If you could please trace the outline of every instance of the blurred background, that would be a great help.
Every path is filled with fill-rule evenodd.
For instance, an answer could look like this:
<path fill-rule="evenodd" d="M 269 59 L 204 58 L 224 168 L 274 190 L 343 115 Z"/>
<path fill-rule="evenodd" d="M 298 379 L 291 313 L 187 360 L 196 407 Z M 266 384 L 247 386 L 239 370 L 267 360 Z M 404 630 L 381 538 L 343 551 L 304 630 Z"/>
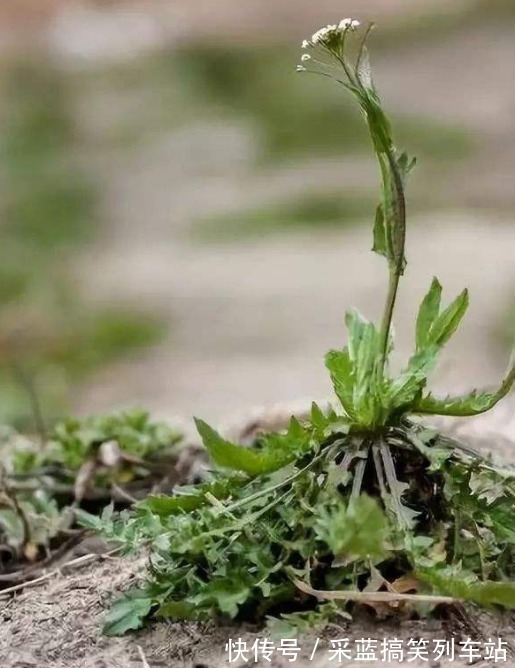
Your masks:
<path fill-rule="evenodd" d="M 290 0 L 125 0 L 10 0 L 0 3 L 0 419 L 24 427 L 32 425 L 31 401 L 37 396 L 46 421 L 68 412 L 89 413 L 141 405 L 163 418 L 194 414 L 215 422 L 255 406 L 330 395 L 330 386 L 322 360 L 326 350 L 344 345 L 343 312 L 353 306 L 372 319 L 381 314 L 386 275 L 384 261 L 369 252 L 379 182 L 364 124 L 350 98 L 333 82 L 296 74 L 301 40 L 322 25 L 350 16 L 380 24 L 370 41 L 376 82 L 392 118 L 398 146 L 418 156 L 419 166 L 409 185 L 408 267 L 399 302 L 396 324 L 398 364 L 411 351 L 415 311 L 435 273 L 441 279 L 447 301 L 469 285 L 472 305 L 466 323 L 442 360 L 434 387 L 454 391 L 494 381 L 502 374 L 515 331 L 515 3 L 501 0 L 324 0 L 305 4 Z"/>

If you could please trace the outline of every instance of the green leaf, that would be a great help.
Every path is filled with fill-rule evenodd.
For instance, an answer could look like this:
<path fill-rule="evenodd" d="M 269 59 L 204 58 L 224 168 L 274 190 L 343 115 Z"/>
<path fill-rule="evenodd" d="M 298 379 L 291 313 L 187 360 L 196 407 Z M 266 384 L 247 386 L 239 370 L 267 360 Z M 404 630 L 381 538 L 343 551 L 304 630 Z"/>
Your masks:
<path fill-rule="evenodd" d="M 205 446 L 214 462 L 222 467 L 245 472 L 251 476 L 255 476 L 270 473 L 283 467 L 308 450 L 310 442 L 310 434 L 296 419 L 292 417 L 287 434 L 269 434 L 264 437 L 264 446 L 261 450 L 247 448 L 242 446 L 233 444 L 225 440 L 214 430 L 201 420 L 195 419 L 197 428 Z"/>
<path fill-rule="evenodd" d="M 226 499 L 233 491 L 241 486 L 246 480 L 242 477 L 240 478 L 234 476 L 191 486 L 182 486 L 177 489 L 175 495 L 152 495 L 135 504 L 135 509 L 141 511 L 148 511 L 161 517 L 166 517 L 175 514 L 183 512 L 187 513 L 206 505 L 206 494 L 210 494 L 220 500 Z"/>
<path fill-rule="evenodd" d="M 335 392 L 343 407 L 346 413 L 351 419 L 355 419 L 355 413 L 353 401 L 354 375 L 354 366 L 350 358 L 348 350 L 346 349 L 340 351 L 334 350 L 329 351 L 325 357 L 325 363 L 326 367 L 330 373 Z"/>
<path fill-rule="evenodd" d="M 429 332 L 439 314 L 441 298 L 442 287 L 437 278 L 435 276 L 432 281 L 431 286 L 428 292 L 425 296 L 420 306 L 416 324 L 416 347 L 418 351 L 427 344 Z"/>
<path fill-rule="evenodd" d="M 464 601 L 470 601 L 482 606 L 498 605 L 510 609 L 515 609 L 515 583 L 507 582 L 481 581 L 471 573 L 463 572 L 456 568 L 449 567 L 445 569 L 422 569 L 417 572 L 417 576 L 422 580 L 433 586 L 439 593 L 451 596 Z"/>
<path fill-rule="evenodd" d="M 515 364 L 507 374 L 500 387 L 496 391 L 482 392 L 475 390 L 466 395 L 456 397 L 448 396 L 444 398 L 436 398 L 430 393 L 416 402 L 412 409 L 414 413 L 425 414 L 431 414 L 461 417 L 478 415 L 490 410 L 500 401 L 506 396 L 511 389 L 515 380 Z"/>
<path fill-rule="evenodd" d="M 383 205 L 381 204 L 377 207 L 373 235 L 373 251 L 385 257 L 388 257 L 387 246 L 387 242 L 384 212 Z"/>
<path fill-rule="evenodd" d="M 428 375 L 432 370 L 436 364 L 438 349 L 434 347 L 423 349 L 415 353 L 410 360 L 407 369 L 391 382 L 388 388 L 388 405 L 392 411 L 402 407 L 405 407 L 410 410 L 413 402 L 422 391 L 426 384 Z"/>
<path fill-rule="evenodd" d="M 488 510 L 488 518 L 494 533 L 499 539 L 512 545 L 515 545 L 515 517 L 513 511 L 513 504 L 510 498 L 510 501 L 497 504 Z"/>
<path fill-rule="evenodd" d="M 181 620 L 197 620 L 197 612 L 195 606 L 185 601 L 168 601 L 160 606 L 156 613 L 156 617 L 161 618 L 171 618 Z"/>
<path fill-rule="evenodd" d="M 375 560 L 383 558 L 386 552 L 385 543 L 388 530 L 388 521 L 383 511 L 375 500 L 366 495 L 362 495 L 346 507 L 341 501 L 337 507 L 329 510 L 323 507 L 318 509 L 315 525 L 315 530 L 318 538 L 326 543 L 339 562 L 343 561 L 347 564 L 362 558 Z"/>
<path fill-rule="evenodd" d="M 141 628 L 144 620 L 149 614 L 153 604 L 152 600 L 141 590 L 134 590 L 115 602 L 105 618 L 103 633 L 110 636 L 123 635 L 126 631 Z"/>
<path fill-rule="evenodd" d="M 219 434 L 203 421 L 199 419 L 194 419 L 200 436 L 213 461 L 218 465 L 224 468 L 242 471 L 250 475 L 254 476 L 263 472 L 263 468 L 260 454 L 240 445 L 236 445 L 229 442 L 222 438 Z"/>
<path fill-rule="evenodd" d="M 468 291 L 466 288 L 438 317 L 431 327 L 427 339 L 427 344 L 442 347 L 453 335 L 460 323 L 468 307 L 469 303 Z"/>
<path fill-rule="evenodd" d="M 221 612 L 232 618 L 236 617 L 239 606 L 245 603 L 250 596 L 251 590 L 245 583 L 228 578 L 223 580 L 219 579 L 211 582 L 204 586 L 199 594 L 190 598 L 189 601 L 193 606 L 198 605 L 202 606 L 206 603 L 214 601 Z"/>
<path fill-rule="evenodd" d="M 398 168 L 404 182 L 407 178 L 416 165 L 417 161 L 416 157 L 410 158 L 406 152 L 404 152 L 398 157 L 397 162 Z"/>
<path fill-rule="evenodd" d="M 114 508 L 114 504 L 111 503 L 103 509 L 100 516 L 88 513 L 88 512 L 78 508 L 74 510 L 74 515 L 80 526 L 96 531 L 100 531 L 104 528 L 106 524 L 111 522 L 113 518 Z"/>
<path fill-rule="evenodd" d="M 315 429 L 317 433 L 323 434 L 325 430 L 328 426 L 330 422 L 329 418 L 325 415 L 318 405 L 314 402 L 312 402 L 311 407 L 310 420 L 311 426 Z"/>

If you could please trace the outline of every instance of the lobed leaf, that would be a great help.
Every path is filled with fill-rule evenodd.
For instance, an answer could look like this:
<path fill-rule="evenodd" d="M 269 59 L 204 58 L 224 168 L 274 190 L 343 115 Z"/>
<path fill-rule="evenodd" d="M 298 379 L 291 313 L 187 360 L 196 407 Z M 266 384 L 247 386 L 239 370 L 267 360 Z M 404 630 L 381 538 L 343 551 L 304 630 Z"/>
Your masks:
<path fill-rule="evenodd" d="M 328 545 L 338 562 L 342 560 L 347 564 L 362 558 L 377 560 L 382 559 L 386 553 L 386 540 L 389 527 L 387 518 L 375 499 L 363 494 L 347 506 L 341 503 L 332 510 L 318 509 L 315 525 L 317 537 Z"/>
<path fill-rule="evenodd" d="M 460 417 L 472 416 L 481 414 L 490 410 L 500 401 L 506 396 L 511 389 L 515 380 L 515 363 L 508 372 L 500 387 L 496 391 L 482 392 L 475 390 L 466 395 L 455 397 L 449 396 L 439 399 L 432 396 L 431 393 L 419 399 L 412 408 L 413 413 L 426 414 L 431 414 Z"/>
<path fill-rule="evenodd" d="M 114 603 L 105 618 L 103 633 L 110 636 L 123 635 L 126 631 L 141 628 L 144 620 L 148 615 L 152 607 L 152 601 L 142 590 L 135 590 L 128 593 Z"/>

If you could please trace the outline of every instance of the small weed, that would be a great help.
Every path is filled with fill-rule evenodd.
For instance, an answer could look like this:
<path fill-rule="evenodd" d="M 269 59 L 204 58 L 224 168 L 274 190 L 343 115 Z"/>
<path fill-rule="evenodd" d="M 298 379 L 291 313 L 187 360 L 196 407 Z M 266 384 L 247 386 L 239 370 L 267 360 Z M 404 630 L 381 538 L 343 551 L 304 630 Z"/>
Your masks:
<path fill-rule="evenodd" d="M 391 375 L 388 362 L 393 348 L 392 323 L 399 284 L 405 270 L 406 205 L 405 185 L 416 161 L 395 148 L 391 128 L 372 79 L 366 42 L 371 26 L 360 32 L 359 23 L 348 19 L 322 29 L 303 43 L 301 72 L 311 71 L 337 81 L 358 103 L 366 120 L 382 179 L 382 198 L 375 215 L 373 250 L 385 258 L 390 276 L 382 323 L 376 326 L 354 311 L 347 314 L 347 347 L 327 353 L 326 362 L 339 403 L 337 409 L 324 413 L 314 404 L 310 419 L 302 423 L 292 418 L 288 431 L 263 435 L 249 449 L 227 441 L 199 419 L 196 427 L 213 461 L 213 471 L 205 484 L 177 489 L 176 496 L 152 496 L 138 504 L 134 512 L 117 515 L 108 510 L 100 518 L 81 513 L 82 522 L 121 544 L 129 551 L 150 545 L 151 559 L 146 586 L 129 592 L 115 604 L 107 618 L 105 632 L 114 635 L 140 626 L 149 615 L 179 619 L 227 618 L 263 622 L 297 628 L 334 621 L 361 603 L 381 614 L 427 614 L 439 606 L 465 600 L 479 605 L 515 608 L 515 524 L 513 516 L 515 470 L 502 467 L 413 420 L 416 415 L 469 416 L 488 411 L 508 393 L 515 379 L 515 363 L 498 389 L 438 399 L 427 388 L 428 378 L 443 347 L 458 328 L 469 304 L 466 289 L 447 306 L 441 304 L 442 287 L 435 277 L 420 306 L 415 327 L 415 351 L 399 376 Z"/>
<path fill-rule="evenodd" d="M 173 478 L 182 435 L 165 424 L 152 421 L 143 410 L 83 419 L 69 419 L 57 423 L 41 444 L 21 437 L 7 429 L 1 434 L 0 451 L 2 458 L 0 473 L 0 543 L 9 549 L 0 553 L 0 570 L 4 575 L 4 581 L 8 581 L 7 574 L 12 573 L 14 581 L 27 565 L 36 563 L 45 554 L 50 554 L 76 535 L 74 508 L 79 504 L 91 510 L 112 500 L 126 507 L 133 495 L 141 496 L 169 475 Z"/>

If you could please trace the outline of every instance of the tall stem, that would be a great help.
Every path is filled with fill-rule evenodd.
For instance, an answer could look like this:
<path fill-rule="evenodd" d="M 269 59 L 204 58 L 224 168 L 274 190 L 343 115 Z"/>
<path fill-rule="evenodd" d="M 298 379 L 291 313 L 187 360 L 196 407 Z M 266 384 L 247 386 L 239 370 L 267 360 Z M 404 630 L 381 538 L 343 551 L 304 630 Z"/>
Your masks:
<path fill-rule="evenodd" d="M 388 351 L 388 344 L 393 316 L 398 290 L 400 275 L 390 267 L 389 284 L 381 324 L 380 334 L 381 340 L 381 350 L 382 354 L 381 367 L 383 371 L 386 362 Z"/>
<path fill-rule="evenodd" d="M 387 156 L 390 175 L 392 180 L 391 187 L 393 199 L 393 218 L 390 233 L 392 256 L 389 262 L 389 284 L 380 331 L 382 356 L 381 361 L 381 371 L 383 371 L 387 359 L 389 339 L 398 290 L 400 278 L 404 271 L 405 257 L 406 220 L 406 206 L 403 181 L 395 158 L 392 151 L 388 151 Z M 388 189 L 388 184 L 384 182 L 383 187 Z"/>

